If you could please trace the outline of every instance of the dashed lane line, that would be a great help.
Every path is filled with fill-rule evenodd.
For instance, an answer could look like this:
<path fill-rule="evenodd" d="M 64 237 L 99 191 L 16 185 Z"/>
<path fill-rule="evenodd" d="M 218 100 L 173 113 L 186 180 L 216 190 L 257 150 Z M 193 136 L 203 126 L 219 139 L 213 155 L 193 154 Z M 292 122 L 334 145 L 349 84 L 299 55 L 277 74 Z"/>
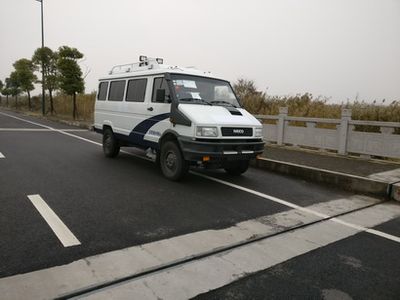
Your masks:
<path fill-rule="evenodd" d="M 196 172 L 191 171 L 191 173 L 209 180 L 220 183 L 227 186 L 244 191 L 251 194 L 256 195 L 263 198 L 286 206 L 292 208 L 297 209 L 302 211 L 319 217 L 325 219 L 331 218 L 331 216 L 324 214 L 318 212 L 295 204 L 260 192 L 244 187 L 235 184 L 219 179 Z M 35 125 L 50 129 L 58 132 L 62 134 L 82 140 L 97 145 L 102 146 L 102 144 L 70 133 L 64 132 L 60 130 L 35 122 L 27 120 L 11 115 L 0 112 L 0 114 L 14 118 Z M 365 231 L 378 236 L 387 238 L 394 241 L 398 242 L 399 238 L 395 236 L 392 236 L 383 232 L 368 229 L 363 227 L 363 231 Z M 354 229 L 355 228 L 360 226 L 347 222 L 343 223 L 336 219 L 331 219 L 330 221 L 344 225 Z M 120 151 L 129 155 L 143 159 L 150 160 L 141 156 L 125 151 Z"/>
<path fill-rule="evenodd" d="M 5 157 L 0 151 L 0 159 L 5 158 Z"/>
<path fill-rule="evenodd" d="M 63 245 L 65 247 L 80 245 L 81 243 L 62 221 L 55 213 L 47 204 L 40 195 L 29 195 L 28 197 L 29 199 L 41 215 L 45 220 L 55 234 Z"/>
<path fill-rule="evenodd" d="M 212 255 L 225 249 L 235 248 L 244 243 L 248 244 L 261 239 L 267 241 L 274 236 L 322 222 L 326 224 L 326 229 L 333 228 L 332 234 L 347 232 L 361 232 L 357 229 L 334 223 L 330 223 L 315 216 L 294 209 L 241 222 L 227 228 L 214 230 L 203 230 L 148 243 L 84 258 L 68 264 L 0 279 L 0 294 L 6 299 L 20 298 L 24 295 L 29 295 L 29 299 L 52 299 L 87 289 L 89 287 L 97 287 L 117 281 L 124 281 L 130 278 L 140 276 L 144 273 L 155 272 L 167 266 L 185 264 L 189 260 L 198 259 Z M 347 213 L 349 219 L 365 227 L 372 227 L 400 216 L 400 205 L 393 203 L 381 203 L 381 200 L 363 196 L 352 196 L 352 197 L 333 200 L 312 205 L 310 209 L 345 220 Z M 315 236 L 330 239 L 331 235 L 324 236 L 314 231 Z M 51 278 L 51 280 L 43 280 L 43 278 Z"/>

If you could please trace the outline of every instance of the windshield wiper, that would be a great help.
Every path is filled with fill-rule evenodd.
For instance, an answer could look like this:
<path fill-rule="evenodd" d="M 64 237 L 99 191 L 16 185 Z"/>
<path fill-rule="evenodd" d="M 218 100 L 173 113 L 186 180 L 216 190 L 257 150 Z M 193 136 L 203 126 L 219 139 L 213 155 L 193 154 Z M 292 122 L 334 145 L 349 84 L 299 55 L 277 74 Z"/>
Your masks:
<path fill-rule="evenodd" d="M 181 101 L 196 101 L 207 104 L 208 105 L 212 106 L 213 105 L 209 102 L 203 99 L 195 98 L 182 98 L 178 100 Z"/>
<path fill-rule="evenodd" d="M 219 100 L 214 100 L 216 101 L 212 101 L 209 103 L 223 104 L 227 104 L 235 108 L 236 108 L 238 107 L 233 104 L 227 101 Z"/>

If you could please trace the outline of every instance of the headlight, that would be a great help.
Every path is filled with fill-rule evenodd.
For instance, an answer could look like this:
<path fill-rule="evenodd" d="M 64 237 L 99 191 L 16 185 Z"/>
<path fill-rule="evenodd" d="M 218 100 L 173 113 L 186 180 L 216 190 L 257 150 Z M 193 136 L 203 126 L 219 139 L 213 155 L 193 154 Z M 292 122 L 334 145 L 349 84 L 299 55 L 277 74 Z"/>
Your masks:
<path fill-rule="evenodd" d="M 255 128 L 255 137 L 263 137 L 263 128 Z"/>
<path fill-rule="evenodd" d="M 196 136 L 209 137 L 216 137 L 218 136 L 218 132 L 217 127 L 208 127 L 198 126 L 196 129 Z"/>

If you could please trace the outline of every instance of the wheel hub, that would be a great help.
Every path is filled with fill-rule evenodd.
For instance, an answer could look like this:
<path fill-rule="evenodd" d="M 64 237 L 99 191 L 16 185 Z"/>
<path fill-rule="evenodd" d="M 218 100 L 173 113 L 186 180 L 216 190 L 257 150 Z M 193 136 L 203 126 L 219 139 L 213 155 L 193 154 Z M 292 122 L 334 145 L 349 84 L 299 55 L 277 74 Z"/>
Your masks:
<path fill-rule="evenodd" d="M 176 164 L 177 158 L 175 154 L 176 153 L 170 152 L 169 152 L 166 157 L 166 165 L 170 170 L 171 168 L 171 170 L 175 168 Z"/>

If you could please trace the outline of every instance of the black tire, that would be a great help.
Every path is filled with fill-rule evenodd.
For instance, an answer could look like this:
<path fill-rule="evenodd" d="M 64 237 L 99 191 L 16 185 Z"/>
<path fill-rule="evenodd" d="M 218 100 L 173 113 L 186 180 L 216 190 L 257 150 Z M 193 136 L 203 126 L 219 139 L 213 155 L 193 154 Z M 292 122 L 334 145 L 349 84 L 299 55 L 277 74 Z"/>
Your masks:
<path fill-rule="evenodd" d="M 242 161 L 237 161 L 231 162 L 224 168 L 227 173 L 231 175 L 237 176 L 242 174 L 246 172 L 248 170 L 249 164 L 249 160 L 240 160 Z"/>
<path fill-rule="evenodd" d="M 120 150 L 120 146 L 117 139 L 115 137 L 112 130 L 110 128 L 106 128 L 104 131 L 103 136 L 103 151 L 105 156 L 109 158 L 113 158 L 117 156 L 118 155 Z"/>
<path fill-rule="evenodd" d="M 177 181 L 181 179 L 186 175 L 189 169 L 189 162 L 185 161 L 177 143 L 172 141 L 168 141 L 163 144 L 161 148 L 160 159 L 160 165 L 163 175 L 168 179 L 173 181 Z"/>

